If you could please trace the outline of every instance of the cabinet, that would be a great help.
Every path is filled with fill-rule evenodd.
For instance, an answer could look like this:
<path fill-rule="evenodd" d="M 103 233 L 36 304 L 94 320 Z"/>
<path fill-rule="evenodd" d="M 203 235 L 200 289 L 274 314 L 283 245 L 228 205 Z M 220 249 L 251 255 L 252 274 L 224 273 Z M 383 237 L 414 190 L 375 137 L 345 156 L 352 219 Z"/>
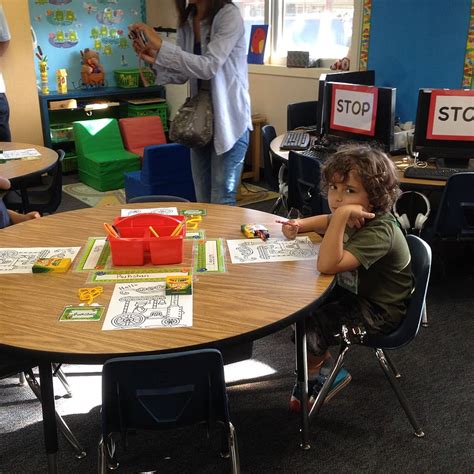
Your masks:
<path fill-rule="evenodd" d="M 165 89 L 161 86 L 152 86 L 145 88 L 97 88 L 73 90 L 65 94 L 52 93 L 48 94 L 39 94 L 39 100 L 44 146 L 54 149 L 62 148 L 67 153 L 64 165 L 65 172 L 73 169 L 70 164 L 75 158 L 75 145 L 72 132 L 72 121 L 105 118 L 119 118 L 127 115 L 124 106 L 128 99 L 165 98 Z M 54 108 L 60 101 L 75 100 L 78 107 L 70 108 Z M 92 104 L 103 104 L 101 109 Z"/>

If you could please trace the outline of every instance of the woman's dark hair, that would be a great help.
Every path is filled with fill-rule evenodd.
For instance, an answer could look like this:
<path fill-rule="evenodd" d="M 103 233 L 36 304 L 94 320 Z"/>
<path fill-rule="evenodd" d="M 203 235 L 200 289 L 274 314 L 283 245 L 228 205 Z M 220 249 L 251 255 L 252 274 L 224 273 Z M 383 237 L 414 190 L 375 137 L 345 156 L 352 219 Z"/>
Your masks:
<path fill-rule="evenodd" d="M 192 4 L 186 5 L 186 0 L 175 0 L 176 7 L 178 11 L 179 17 L 179 26 L 185 24 L 190 14 L 195 14 L 196 10 L 196 5 Z M 204 19 L 208 20 L 209 24 L 212 24 L 214 17 L 221 8 L 226 4 L 232 3 L 232 0 L 208 0 L 208 7 L 205 14 Z"/>
<path fill-rule="evenodd" d="M 373 213 L 381 213 L 390 211 L 400 192 L 398 176 L 395 166 L 391 159 L 380 149 L 368 145 L 360 144 L 350 144 L 342 146 L 327 160 L 322 169 L 321 180 L 321 190 L 326 196 L 330 185 L 333 181 L 336 174 L 342 183 L 348 179 L 350 171 L 355 171 L 358 175 L 368 195 L 369 202 L 373 207 Z"/>

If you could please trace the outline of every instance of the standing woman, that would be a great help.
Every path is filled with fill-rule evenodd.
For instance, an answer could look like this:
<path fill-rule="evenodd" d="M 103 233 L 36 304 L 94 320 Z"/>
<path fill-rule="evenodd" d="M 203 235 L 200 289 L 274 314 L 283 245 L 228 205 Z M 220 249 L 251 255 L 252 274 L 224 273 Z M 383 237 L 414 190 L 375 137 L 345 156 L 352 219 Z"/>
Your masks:
<path fill-rule="evenodd" d="M 142 23 L 132 25 L 128 28 L 137 34 L 134 44 L 136 53 L 153 66 L 157 74 L 156 84 L 183 83 L 190 80 L 191 97 L 196 95 L 203 81 L 209 80 L 213 106 L 214 128 L 214 136 L 210 143 L 202 147 L 191 149 L 191 164 L 197 199 L 200 202 L 208 202 L 235 205 L 237 191 L 249 140 L 249 131 L 252 127 L 247 64 L 244 24 L 238 7 L 228 0 L 174 0 L 180 16 L 176 44 L 165 41 L 150 27 Z M 140 37 L 140 32 L 144 32 L 145 42 Z"/>

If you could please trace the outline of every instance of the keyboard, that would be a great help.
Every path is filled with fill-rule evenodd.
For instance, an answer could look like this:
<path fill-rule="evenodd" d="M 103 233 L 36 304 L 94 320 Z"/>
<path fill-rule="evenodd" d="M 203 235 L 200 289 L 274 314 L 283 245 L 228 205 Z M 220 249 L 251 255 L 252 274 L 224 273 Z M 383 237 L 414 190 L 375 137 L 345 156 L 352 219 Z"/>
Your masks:
<path fill-rule="evenodd" d="M 446 181 L 451 176 L 457 173 L 466 172 L 466 169 L 444 168 L 418 167 L 411 166 L 405 169 L 404 173 L 404 177 L 409 178 L 415 178 L 431 180 L 439 180 Z"/>
<path fill-rule="evenodd" d="M 319 149 L 312 147 L 302 151 L 299 151 L 298 154 L 306 156 L 311 158 L 316 159 L 322 163 L 323 163 L 327 160 L 326 159 L 332 154 L 326 150 Z"/>
<path fill-rule="evenodd" d="M 309 147 L 310 141 L 310 136 L 307 132 L 290 131 L 285 133 L 285 135 L 281 143 L 280 148 L 282 150 L 304 150 Z"/>

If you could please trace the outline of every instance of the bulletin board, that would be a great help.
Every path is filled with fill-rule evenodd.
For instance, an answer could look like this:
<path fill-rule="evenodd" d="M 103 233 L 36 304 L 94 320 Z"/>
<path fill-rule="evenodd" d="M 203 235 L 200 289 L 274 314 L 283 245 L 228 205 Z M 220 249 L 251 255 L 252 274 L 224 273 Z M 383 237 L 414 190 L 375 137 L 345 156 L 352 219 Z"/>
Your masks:
<path fill-rule="evenodd" d="M 37 44 L 42 55 L 47 58 L 49 87 L 50 91 L 56 91 L 56 69 L 67 69 L 68 90 L 81 88 L 81 56 L 80 51 L 89 48 L 99 52 L 101 63 L 105 70 L 105 86 L 114 88 L 115 84 L 113 71 L 119 69 L 135 69 L 138 65 L 137 58 L 128 36 L 128 24 L 146 21 L 146 11 L 145 0 L 29 0 L 29 5 L 31 25 L 36 37 Z M 36 54 L 38 48 L 32 53 L 35 59 L 37 82 L 40 82 L 39 60 Z"/>
<path fill-rule="evenodd" d="M 359 66 L 363 69 L 375 69 L 377 86 L 395 87 L 397 91 L 396 113 L 402 121 L 415 120 L 418 94 L 419 88 L 445 88 L 458 89 L 464 87 L 472 87 L 472 77 L 473 45 L 473 20 L 472 11 L 474 0 L 457 0 L 449 3 L 448 8 L 445 0 L 399 0 L 395 2 L 380 0 L 364 0 L 363 25 Z"/>

